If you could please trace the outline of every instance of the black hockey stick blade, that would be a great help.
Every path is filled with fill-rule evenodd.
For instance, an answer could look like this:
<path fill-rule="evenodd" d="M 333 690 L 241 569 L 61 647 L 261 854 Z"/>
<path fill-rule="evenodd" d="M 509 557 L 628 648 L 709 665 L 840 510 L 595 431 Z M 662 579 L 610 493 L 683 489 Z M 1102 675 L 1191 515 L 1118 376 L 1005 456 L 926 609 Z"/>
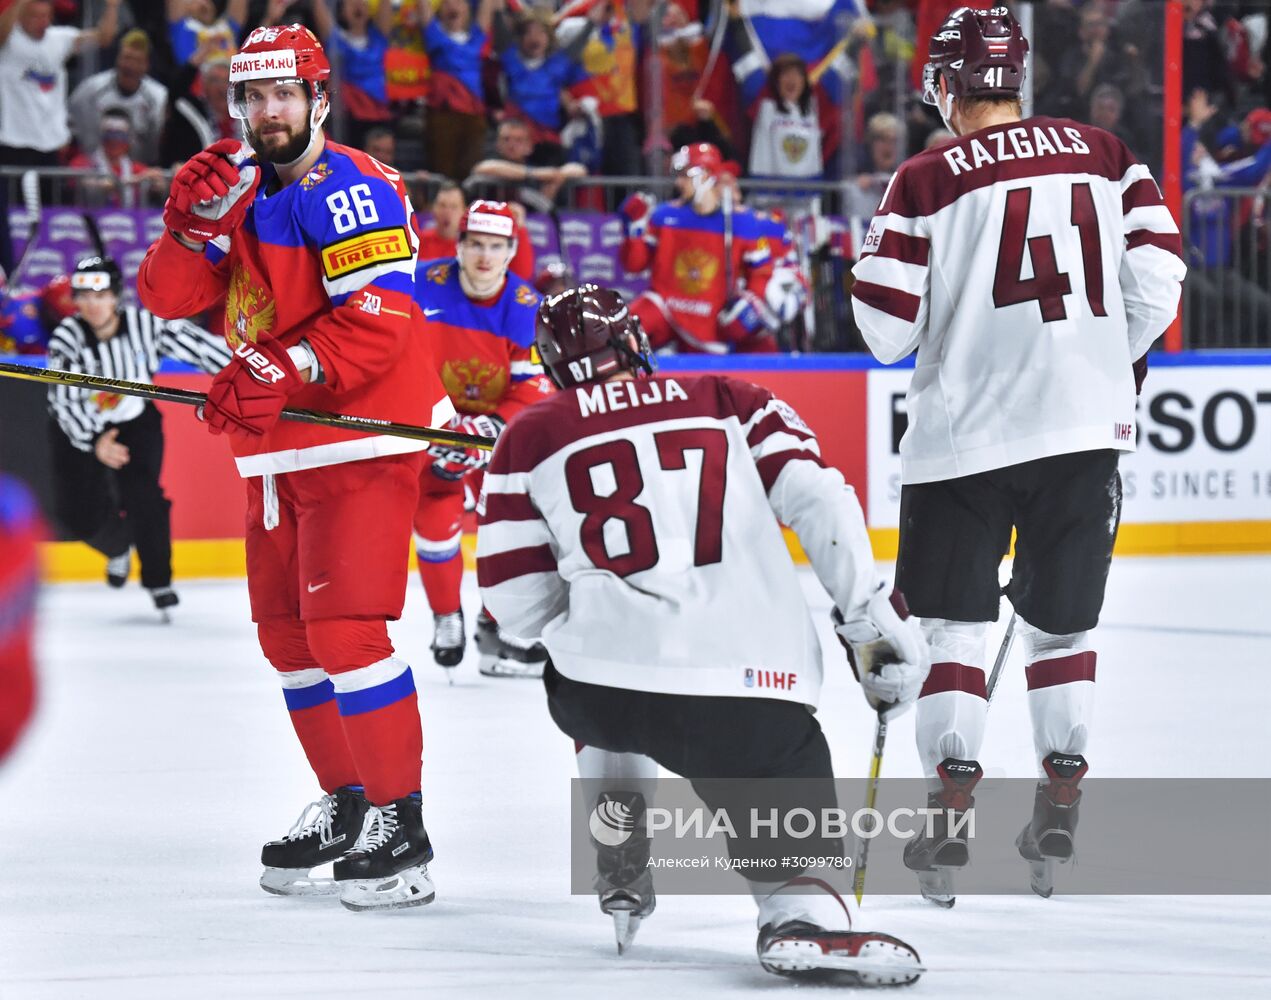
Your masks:
<path fill-rule="evenodd" d="M 462 448 L 493 449 L 494 439 L 433 428 L 422 427 L 380 419 L 302 409 L 287 408 L 282 411 L 281 419 L 323 426 L 393 436 Z M 197 406 L 203 405 L 207 398 L 203 393 L 168 387 L 163 387 L 80 373 L 54 370 L 0 362 L 0 376 L 59 385 L 94 388 L 147 399 Z"/>

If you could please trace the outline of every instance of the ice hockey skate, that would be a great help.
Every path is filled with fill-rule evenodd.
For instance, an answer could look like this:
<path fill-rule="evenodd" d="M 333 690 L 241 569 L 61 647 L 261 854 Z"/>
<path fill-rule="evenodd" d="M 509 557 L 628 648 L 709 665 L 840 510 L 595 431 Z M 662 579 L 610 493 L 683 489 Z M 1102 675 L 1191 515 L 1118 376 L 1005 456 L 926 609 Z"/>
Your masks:
<path fill-rule="evenodd" d="M 765 971 L 799 980 L 851 986 L 900 986 L 915 982 L 925 970 L 915 949 L 903 941 L 890 935 L 873 932 L 827 931 L 811 923 L 795 920 L 774 927 L 770 924 L 764 926 L 758 935 L 757 954 Z"/>
<path fill-rule="evenodd" d="M 464 616 L 461 609 L 451 613 L 434 615 L 434 638 L 430 647 L 436 663 L 449 671 L 460 664 L 463 658 L 466 640 Z"/>
<path fill-rule="evenodd" d="M 132 557 L 131 548 L 121 555 L 108 559 L 106 569 L 106 580 L 109 586 L 117 589 L 125 586 L 132 569 Z"/>
<path fill-rule="evenodd" d="M 1082 792 L 1077 786 L 1089 767 L 1082 755 L 1053 753 L 1043 759 L 1043 767 L 1050 781 L 1036 785 L 1033 817 L 1016 839 L 1017 850 L 1030 866 L 1030 886 L 1041 898 L 1048 898 L 1053 894 L 1055 865 L 1070 862 L 1074 855 L 1074 838 Z"/>
<path fill-rule="evenodd" d="M 150 595 L 156 609 L 160 614 L 161 620 L 166 624 L 171 623 L 171 616 L 168 611 L 179 604 L 179 597 L 171 587 L 149 588 Z"/>
<path fill-rule="evenodd" d="M 422 820 L 420 801 L 414 794 L 380 807 L 369 807 L 359 837 L 352 851 L 335 864 L 334 870 L 342 905 L 353 911 L 392 909 L 426 905 L 435 899 L 435 889 L 426 866 L 433 858 L 433 850 Z"/>
<path fill-rule="evenodd" d="M 506 633 L 483 609 L 477 620 L 474 641 L 481 655 L 478 666 L 479 672 L 485 676 L 541 678 L 547 658 L 547 652 L 541 643 L 519 639 Z"/>
<path fill-rule="evenodd" d="M 925 830 L 905 845 L 903 857 L 906 866 L 917 873 L 920 889 L 924 898 L 944 908 L 951 908 L 956 902 L 953 885 L 953 872 L 966 866 L 969 861 L 969 844 L 962 827 L 963 813 L 974 806 L 973 790 L 983 774 L 978 762 L 946 758 L 936 769 L 943 786 L 940 791 L 929 795 L 927 807 L 938 812 L 929 821 L 930 836 Z"/>
<path fill-rule="evenodd" d="M 286 837 L 263 845 L 261 860 L 265 868 L 259 883 L 265 891 L 279 895 L 330 895 L 340 892 L 339 887 L 332 877 L 314 877 L 312 870 L 337 859 L 352 849 L 362 828 L 368 805 L 359 788 L 342 787 L 306 807 Z"/>
<path fill-rule="evenodd" d="M 644 797 L 640 792 L 603 792 L 598 798 L 593 815 L 591 838 L 597 852 L 597 874 L 594 882 L 602 912 L 613 917 L 616 946 L 620 955 L 630 948 L 642 921 L 655 910 L 656 898 L 652 877 L 648 864 L 651 851 L 651 842 L 645 831 L 644 816 L 646 807 Z"/>

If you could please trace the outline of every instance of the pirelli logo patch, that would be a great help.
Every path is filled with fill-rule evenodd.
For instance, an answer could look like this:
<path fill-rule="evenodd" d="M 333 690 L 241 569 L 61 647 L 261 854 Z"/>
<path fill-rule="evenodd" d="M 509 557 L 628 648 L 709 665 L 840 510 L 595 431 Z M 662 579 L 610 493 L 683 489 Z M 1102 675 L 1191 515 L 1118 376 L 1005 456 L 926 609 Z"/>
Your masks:
<path fill-rule="evenodd" d="M 414 255 L 407 233 L 403 227 L 363 233 L 327 247 L 322 252 L 324 274 L 329 281 L 382 263 L 414 260 Z"/>

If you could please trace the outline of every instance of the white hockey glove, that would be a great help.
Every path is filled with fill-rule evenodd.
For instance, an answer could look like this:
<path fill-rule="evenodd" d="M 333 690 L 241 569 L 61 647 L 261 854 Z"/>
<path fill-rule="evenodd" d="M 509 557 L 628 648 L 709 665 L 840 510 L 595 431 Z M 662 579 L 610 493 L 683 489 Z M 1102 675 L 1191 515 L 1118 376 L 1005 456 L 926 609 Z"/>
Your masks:
<path fill-rule="evenodd" d="M 886 722 L 903 714 L 918 697 L 931 665 L 929 647 L 916 622 L 910 615 L 899 590 L 887 593 L 885 585 L 881 585 L 865 606 L 863 615 L 848 622 L 836 607 L 832 612 L 835 630 L 848 655 L 849 661 L 869 703 Z"/>

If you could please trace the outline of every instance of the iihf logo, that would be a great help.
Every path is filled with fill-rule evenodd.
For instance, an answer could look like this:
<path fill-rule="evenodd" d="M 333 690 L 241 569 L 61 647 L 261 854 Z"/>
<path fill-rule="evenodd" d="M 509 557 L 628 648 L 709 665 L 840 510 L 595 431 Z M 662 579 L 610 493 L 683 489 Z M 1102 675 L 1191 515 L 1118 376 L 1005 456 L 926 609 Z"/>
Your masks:
<path fill-rule="evenodd" d="M 749 688 L 754 687 L 755 681 L 754 670 L 750 668 L 746 668 L 744 674 L 744 685 Z"/>
<path fill-rule="evenodd" d="M 589 827 L 591 835 L 596 842 L 605 847 L 619 847 L 629 839 L 634 831 L 635 819 L 630 806 L 605 794 L 600 797 L 589 819 Z"/>

